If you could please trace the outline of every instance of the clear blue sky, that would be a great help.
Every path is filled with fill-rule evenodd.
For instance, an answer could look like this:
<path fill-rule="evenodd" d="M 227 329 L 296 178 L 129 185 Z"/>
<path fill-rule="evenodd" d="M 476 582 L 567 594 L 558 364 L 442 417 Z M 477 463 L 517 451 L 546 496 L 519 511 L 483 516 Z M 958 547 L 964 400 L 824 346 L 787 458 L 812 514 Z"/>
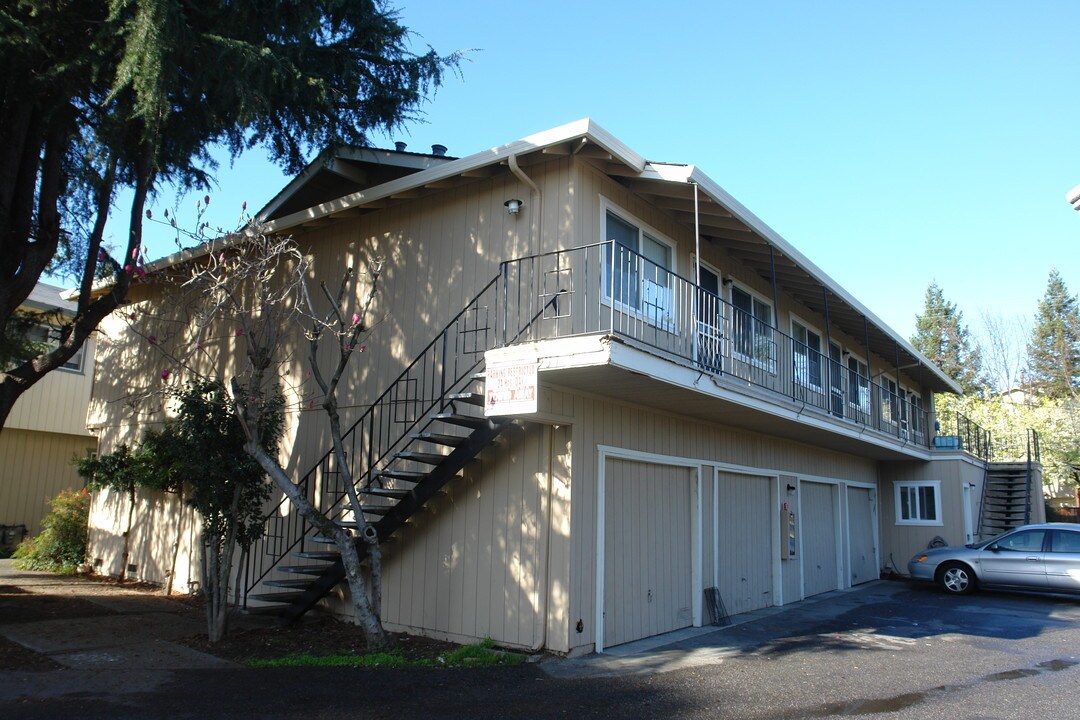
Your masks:
<path fill-rule="evenodd" d="M 399 0 L 403 22 L 418 34 L 417 47 L 429 44 L 442 53 L 470 49 L 460 77 L 450 76 L 425 109 L 427 119 L 390 136 L 374 135 L 373 144 L 386 147 L 402 139 L 416 152 L 444 143 L 452 155 L 465 156 L 581 117 L 590 117 L 650 160 L 694 163 L 906 337 L 911 335 L 927 284 L 935 279 L 975 332 L 981 331 L 980 312 L 1031 318 L 1052 266 L 1060 269 L 1072 293 L 1080 292 L 1080 215 L 1065 202 L 1064 192 L 1080 182 L 1080 2 L 676 2 L 488 1 Z M 212 203 L 214 223 L 230 224 L 244 201 L 257 210 L 288 181 L 256 151 L 220 171 Z M 150 246 L 151 257 L 168 253 L 171 244 L 157 239 Z M 195 196 L 182 200 L 180 217 L 193 217 Z M 167 191 L 155 204 L 156 212 L 175 203 Z"/>

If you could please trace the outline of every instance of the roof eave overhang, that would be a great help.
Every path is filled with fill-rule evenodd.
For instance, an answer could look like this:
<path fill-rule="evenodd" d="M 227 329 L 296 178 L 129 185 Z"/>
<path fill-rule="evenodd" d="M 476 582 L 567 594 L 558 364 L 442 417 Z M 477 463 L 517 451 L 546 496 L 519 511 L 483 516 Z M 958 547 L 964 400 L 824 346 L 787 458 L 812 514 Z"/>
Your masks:
<path fill-rule="evenodd" d="M 932 374 L 933 382 L 926 382 L 935 391 L 961 394 L 962 390 L 956 382 L 941 371 L 938 367 L 822 270 L 696 166 L 659 163 L 649 163 L 640 175 L 641 179 L 675 183 L 696 184 L 702 193 L 748 227 L 755 234 L 795 264 L 813 280 L 821 285 L 851 308 L 865 317 L 867 321 L 888 337 Z"/>
<path fill-rule="evenodd" d="M 266 222 L 262 227 L 265 232 L 280 232 L 325 218 L 431 184 L 490 166 L 508 162 L 511 156 L 521 156 L 580 139 L 585 139 L 601 148 L 615 160 L 635 172 L 643 172 L 647 164 L 644 158 L 636 153 L 590 119 L 586 118 L 517 141 L 420 171 L 402 178 L 285 216 Z"/>

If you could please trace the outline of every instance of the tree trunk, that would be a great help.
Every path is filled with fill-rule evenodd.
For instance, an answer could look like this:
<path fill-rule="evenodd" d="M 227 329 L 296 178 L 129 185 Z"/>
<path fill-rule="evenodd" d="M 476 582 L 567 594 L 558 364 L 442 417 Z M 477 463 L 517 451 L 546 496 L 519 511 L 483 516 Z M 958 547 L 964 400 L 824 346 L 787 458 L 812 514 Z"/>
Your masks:
<path fill-rule="evenodd" d="M 133 484 L 129 489 L 129 511 L 126 529 L 123 534 L 124 542 L 122 556 L 122 565 L 119 577 L 119 582 L 123 583 L 126 578 L 126 574 L 129 564 L 130 540 L 130 536 L 133 525 L 133 518 L 136 501 L 136 490 Z"/>
<path fill-rule="evenodd" d="M 362 568 L 362 559 L 357 540 L 345 530 L 331 521 L 310 502 L 297 485 L 292 482 L 278 462 L 262 448 L 253 442 L 249 442 L 246 449 L 305 518 L 323 535 L 333 538 L 343 563 L 352 598 L 355 624 L 362 629 L 369 648 L 385 647 L 388 640 L 378 615 L 375 611 L 369 592 L 369 584 Z"/>

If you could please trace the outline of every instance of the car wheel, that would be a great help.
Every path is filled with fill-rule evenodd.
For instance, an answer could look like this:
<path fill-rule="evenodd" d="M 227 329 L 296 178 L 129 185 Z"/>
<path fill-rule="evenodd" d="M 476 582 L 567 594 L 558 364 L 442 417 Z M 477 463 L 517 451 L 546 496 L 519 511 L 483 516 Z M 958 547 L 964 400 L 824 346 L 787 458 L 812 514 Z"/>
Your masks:
<path fill-rule="evenodd" d="M 951 562 L 943 565 L 938 574 L 938 580 L 945 591 L 951 594 L 963 595 L 971 593 L 976 588 L 976 580 L 971 568 L 961 562 Z"/>

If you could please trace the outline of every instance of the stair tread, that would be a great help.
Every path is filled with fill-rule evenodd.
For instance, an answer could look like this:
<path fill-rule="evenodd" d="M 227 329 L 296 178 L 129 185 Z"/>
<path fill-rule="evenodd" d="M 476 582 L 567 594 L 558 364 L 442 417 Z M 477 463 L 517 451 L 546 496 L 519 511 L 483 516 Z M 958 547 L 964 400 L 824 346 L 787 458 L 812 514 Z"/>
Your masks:
<path fill-rule="evenodd" d="M 461 401 L 473 405 L 482 407 L 484 403 L 484 395 L 480 393 L 468 392 L 464 392 L 460 393 L 453 393 L 448 395 L 446 399 L 453 401 Z"/>
<path fill-rule="evenodd" d="M 309 559 L 332 561 L 340 560 L 340 554 L 336 551 L 300 551 L 293 553 L 294 556 Z"/>
<path fill-rule="evenodd" d="M 287 573 L 315 575 L 321 574 L 326 569 L 325 565 L 300 565 L 296 566 L 278 566 L 275 571 Z"/>
<path fill-rule="evenodd" d="M 437 444 L 452 447 L 456 447 L 466 440 L 461 436 L 440 433 L 426 432 L 413 434 L 415 440 Z"/>
<path fill-rule="evenodd" d="M 288 604 L 302 597 L 304 593 L 300 591 L 287 592 L 279 592 L 257 593 L 249 594 L 247 598 L 269 603 L 275 603 Z"/>
<path fill-rule="evenodd" d="M 394 470 L 389 469 L 378 471 L 374 474 L 378 477 L 383 477 L 413 482 L 419 482 L 428 476 L 428 473 L 416 471 Z"/>
<path fill-rule="evenodd" d="M 395 454 L 397 458 L 436 466 L 440 464 L 445 460 L 447 456 L 435 453 L 430 453 L 411 451 L 406 451 Z"/>
<path fill-rule="evenodd" d="M 433 418 L 440 421 L 472 428 L 477 428 L 483 425 L 488 420 L 483 417 L 464 415 L 453 413 L 446 412 L 434 414 Z"/>
<path fill-rule="evenodd" d="M 264 585 L 270 587 L 293 588 L 305 588 L 310 584 L 311 580 L 301 579 L 293 579 L 289 580 L 267 580 L 263 582 Z"/>
<path fill-rule="evenodd" d="M 374 488 L 366 488 L 359 491 L 361 494 L 370 495 L 378 497 L 397 498 L 399 499 L 410 495 L 413 491 L 404 489 Z"/>

